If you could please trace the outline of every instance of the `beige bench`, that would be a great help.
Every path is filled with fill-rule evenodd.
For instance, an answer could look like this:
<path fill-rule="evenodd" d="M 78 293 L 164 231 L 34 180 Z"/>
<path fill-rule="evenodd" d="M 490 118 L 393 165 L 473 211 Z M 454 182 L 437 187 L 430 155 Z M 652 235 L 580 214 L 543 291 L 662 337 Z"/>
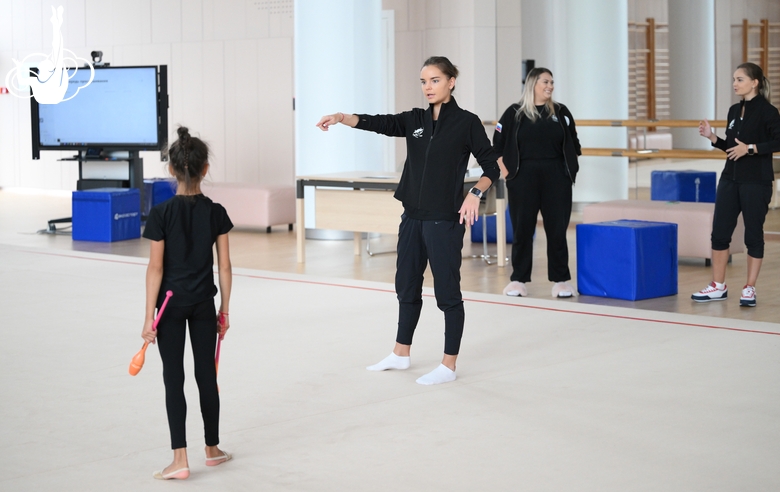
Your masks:
<path fill-rule="evenodd" d="M 629 149 L 664 149 L 669 150 L 673 149 L 672 135 L 668 133 L 649 132 L 645 134 L 639 131 L 636 135 L 629 138 Z"/>
<path fill-rule="evenodd" d="M 295 203 L 295 186 L 269 186 L 256 184 L 203 182 L 201 187 L 204 194 L 214 201 L 224 206 L 234 226 L 242 228 L 265 228 L 269 234 L 273 225 L 289 224 L 287 229 L 291 230 L 296 218 Z"/>
<path fill-rule="evenodd" d="M 587 205 L 583 210 L 583 223 L 588 223 L 626 219 L 676 223 L 678 227 L 678 256 L 687 257 L 705 258 L 705 263 L 709 266 L 711 258 L 711 234 L 714 203 L 675 202 L 636 200 L 616 200 Z M 744 252 L 744 225 L 740 216 L 729 250 L 730 254 Z"/>

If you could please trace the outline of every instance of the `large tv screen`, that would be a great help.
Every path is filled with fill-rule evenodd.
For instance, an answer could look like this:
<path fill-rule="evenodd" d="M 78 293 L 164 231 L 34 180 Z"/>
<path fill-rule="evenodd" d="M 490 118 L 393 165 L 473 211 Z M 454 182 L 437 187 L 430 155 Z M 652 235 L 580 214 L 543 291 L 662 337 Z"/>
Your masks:
<path fill-rule="evenodd" d="M 41 150 L 164 150 L 167 146 L 167 110 L 168 106 L 167 85 L 167 66 L 117 67 L 95 67 L 93 81 L 85 87 L 90 75 L 89 68 L 68 69 L 69 83 L 63 101 L 57 104 L 39 104 L 32 96 L 31 101 L 33 159 L 39 159 Z"/>

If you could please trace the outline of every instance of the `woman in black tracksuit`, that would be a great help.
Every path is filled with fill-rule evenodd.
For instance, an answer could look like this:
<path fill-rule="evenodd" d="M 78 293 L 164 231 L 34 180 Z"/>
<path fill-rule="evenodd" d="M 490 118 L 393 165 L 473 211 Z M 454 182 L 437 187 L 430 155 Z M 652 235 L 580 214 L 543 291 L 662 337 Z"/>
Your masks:
<path fill-rule="evenodd" d="M 434 279 L 434 289 L 438 307 L 445 313 L 445 344 L 443 362 L 431 372 L 416 380 L 421 384 L 438 384 L 456 380 L 455 366 L 464 324 L 464 311 L 460 285 L 461 252 L 466 223 L 472 225 L 477 218 L 480 198 L 500 176 L 499 168 L 480 119 L 475 115 L 460 108 L 452 96 L 458 71 L 446 57 L 430 57 L 421 70 L 422 90 L 429 104 L 427 109 L 418 108 L 395 115 L 358 115 L 338 113 L 322 117 L 317 126 L 324 130 L 337 123 L 390 136 L 405 137 L 407 144 L 407 157 L 399 184 L 394 196 L 403 203 L 404 211 L 399 228 L 397 270 L 395 282 L 399 306 L 399 317 L 396 343 L 393 353 L 367 370 L 408 369 L 413 335 L 422 309 L 423 274 L 429 262 Z M 464 179 L 470 154 L 474 154 L 484 173 L 464 199 L 463 193 Z"/>
<path fill-rule="evenodd" d="M 533 239 L 540 210 L 547 239 L 548 279 L 553 282 L 552 297 L 572 297 L 575 289 L 567 282 L 571 277 L 568 265 L 569 257 L 566 235 L 572 210 L 572 188 L 579 168 L 577 157 L 581 151 L 574 120 L 567 107 L 552 100 L 553 76 L 549 69 L 538 67 L 529 71 L 521 101 L 510 106 L 500 119 L 493 136 L 493 147 L 500 156 L 506 178 L 510 217 L 514 232 L 512 251 L 512 274 L 503 294 L 513 296 L 527 296 L 526 284 L 531 280 L 533 252 Z"/>
<path fill-rule="evenodd" d="M 756 303 L 756 284 L 764 253 L 764 239 L 763 226 L 772 194 L 773 178 L 772 153 L 780 151 L 780 115 L 777 108 L 770 104 L 769 83 L 760 67 L 752 63 L 742 63 L 733 74 L 733 86 L 735 93 L 743 99 L 729 109 L 725 140 L 716 136 L 706 119 L 700 123 L 699 133 L 711 141 L 712 145 L 728 153 L 726 163 L 718 184 L 712 231 L 712 258 L 713 280 L 707 287 L 692 295 L 693 301 L 704 302 L 726 299 L 728 291 L 725 282 L 726 269 L 729 253 L 729 246 L 740 212 L 746 228 L 744 239 L 747 249 L 747 284 L 743 287 L 740 302 L 741 306 L 754 307 Z"/>

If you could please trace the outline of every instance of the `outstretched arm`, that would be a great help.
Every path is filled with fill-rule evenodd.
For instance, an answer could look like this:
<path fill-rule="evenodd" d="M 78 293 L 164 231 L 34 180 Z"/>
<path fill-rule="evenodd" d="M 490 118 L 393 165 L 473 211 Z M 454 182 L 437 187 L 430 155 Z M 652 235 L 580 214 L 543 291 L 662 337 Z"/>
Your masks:
<path fill-rule="evenodd" d="M 320 121 L 315 125 L 324 131 L 328 131 L 329 127 L 338 123 L 346 125 L 353 128 L 356 126 L 359 120 L 357 116 L 352 114 L 339 113 L 323 116 Z"/>

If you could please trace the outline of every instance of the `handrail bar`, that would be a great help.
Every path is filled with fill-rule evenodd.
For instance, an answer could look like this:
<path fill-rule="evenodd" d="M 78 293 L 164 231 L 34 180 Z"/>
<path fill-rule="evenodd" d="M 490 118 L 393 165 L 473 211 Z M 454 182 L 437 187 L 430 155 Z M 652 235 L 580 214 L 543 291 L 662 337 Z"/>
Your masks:
<path fill-rule="evenodd" d="M 641 158 L 670 158 L 693 159 L 709 159 L 724 160 L 726 156 L 725 152 L 718 150 L 678 149 L 631 149 L 609 148 L 582 148 L 582 156 L 601 156 L 618 157 Z"/>
<path fill-rule="evenodd" d="M 576 120 L 576 126 L 620 127 L 640 128 L 647 127 L 693 128 L 698 128 L 700 120 L 616 120 L 594 119 Z M 725 128 L 727 124 L 726 120 L 711 120 L 709 122 L 711 127 L 720 128 Z M 495 126 L 498 122 L 494 120 L 485 120 L 482 125 L 491 126 Z"/>

